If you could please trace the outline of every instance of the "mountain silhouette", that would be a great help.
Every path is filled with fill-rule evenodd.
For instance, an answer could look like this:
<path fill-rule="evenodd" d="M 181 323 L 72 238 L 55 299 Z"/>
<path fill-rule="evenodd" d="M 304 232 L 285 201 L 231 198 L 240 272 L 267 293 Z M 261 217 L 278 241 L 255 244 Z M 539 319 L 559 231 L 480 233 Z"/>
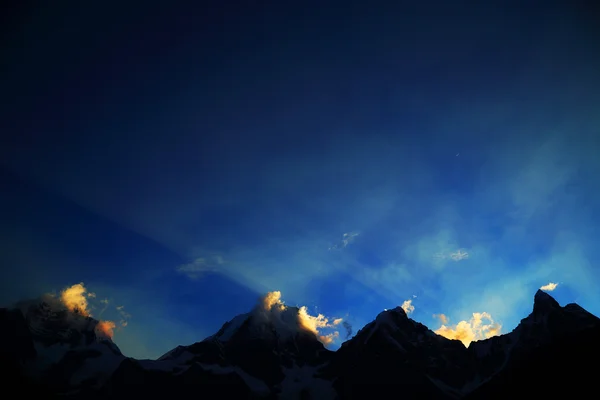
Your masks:
<path fill-rule="evenodd" d="M 296 307 L 266 308 L 258 305 L 248 313 L 236 316 L 212 336 L 188 346 L 178 346 L 156 360 L 137 360 L 124 356 L 113 341 L 97 329 L 99 322 L 91 317 L 56 308 L 51 297 L 20 302 L 13 308 L 0 309 L 0 362 L 4 389 L 14 394 L 75 399 L 113 399 L 156 396 L 192 396 L 205 399 L 350 399 L 385 398 L 412 399 L 502 399 L 523 395 L 580 397 L 595 389 L 593 365 L 600 355 L 600 319 L 573 303 L 562 307 L 547 293 L 540 290 L 535 294 L 532 312 L 511 332 L 472 343 L 467 349 L 460 341 L 442 337 L 410 318 L 400 307 L 382 312 L 336 351 L 327 350 L 311 330 L 303 328 Z"/>

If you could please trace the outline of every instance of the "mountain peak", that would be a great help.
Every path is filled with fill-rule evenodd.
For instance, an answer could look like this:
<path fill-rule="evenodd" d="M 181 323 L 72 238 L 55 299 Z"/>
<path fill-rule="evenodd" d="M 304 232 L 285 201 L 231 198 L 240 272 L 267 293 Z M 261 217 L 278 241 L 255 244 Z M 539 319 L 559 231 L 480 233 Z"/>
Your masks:
<path fill-rule="evenodd" d="M 538 312 L 543 311 L 552 310 L 550 309 L 560 308 L 559 304 L 551 295 L 544 291 L 539 288 L 534 297 L 534 303 L 533 310 Z"/>
<path fill-rule="evenodd" d="M 402 307 L 398 306 L 392 309 L 386 309 L 378 314 L 376 320 L 382 321 L 388 319 L 390 316 L 395 315 L 406 318 L 408 317 L 406 313 Z"/>

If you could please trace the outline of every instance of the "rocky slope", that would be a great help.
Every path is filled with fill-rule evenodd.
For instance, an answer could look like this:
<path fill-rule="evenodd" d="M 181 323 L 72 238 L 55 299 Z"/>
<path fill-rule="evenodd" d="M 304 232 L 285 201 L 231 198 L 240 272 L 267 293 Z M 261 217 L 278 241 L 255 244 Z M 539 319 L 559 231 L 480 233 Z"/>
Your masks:
<path fill-rule="evenodd" d="M 45 300 L 21 303 L 16 309 L 0 309 L 1 355 L 2 371 L 10 371 L 4 386 L 26 394 L 75 398 L 125 398 L 149 396 L 189 396 L 192 392 L 203 398 L 308 399 L 351 399 L 400 397 L 404 399 L 471 399 L 504 398 L 524 394 L 556 394 L 559 389 L 572 396 L 592 389 L 594 368 L 590 367 L 600 354 L 600 320 L 576 304 L 561 307 L 548 293 L 537 291 L 532 312 L 511 333 L 472 343 L 467 349 L 460 342 L 443 338 L 407 316 L 401 308 L 384 311 L 335 352 L 325 349 L 314 334 L 300 325 L 297 308 L 289 307 L 273 310 L 258 307 L 226 323 L 216 334 L 189 346 L 179 346 L 157 360 L 136 360 L 123 356 L 115 344 L 98 333 L 95 319 L 63 312 L 56 313 Z"/>

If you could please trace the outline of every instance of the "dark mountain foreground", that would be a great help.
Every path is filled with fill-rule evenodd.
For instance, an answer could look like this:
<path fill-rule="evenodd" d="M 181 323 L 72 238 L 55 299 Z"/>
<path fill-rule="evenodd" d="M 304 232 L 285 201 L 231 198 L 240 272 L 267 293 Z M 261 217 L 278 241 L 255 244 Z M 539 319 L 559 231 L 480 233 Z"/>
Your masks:
<path fill-rule="evenodd" d="M 258 304 L 251 312 L 235 317 L 212 336 L 188 346 L 179 346 L 156 360 L 137 360 L 125 357 L 111 339 L 100 333 L 97 320 L 61 308 L 49 297 L 22 302 L 10 309 L 0 309 L 0 371 L 4 393 L 21 398 L 31 395 L 65 399 L 125 399 L 161 396 L 209 399 L 374 399 L 382 398 L 415 399 L 505 399 L 519 396 L 580 398 L 596 391 L 596 365 L 600 357 L 600 320 L 576 304 L 561 307 L 548 293 L 537 291 L 532 312 L 510 333 L 473 343 L 466 349 L 461 342 L 439 336 L 423 325 L 409 318 L 400 307 L 382 312 L 335 352 L 327 350 L 312 332 L 302 327 L 295 307 L 266 308 Z"/>

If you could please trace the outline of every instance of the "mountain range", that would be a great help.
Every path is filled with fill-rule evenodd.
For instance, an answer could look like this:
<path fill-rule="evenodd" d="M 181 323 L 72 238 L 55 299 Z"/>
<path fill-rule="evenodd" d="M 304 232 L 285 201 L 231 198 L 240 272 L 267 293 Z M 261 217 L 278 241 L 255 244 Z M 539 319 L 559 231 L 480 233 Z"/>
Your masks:
<path fill-rule="evenodd" d="M 124 356 L 114 342 L 100 330 L 99 321 L 58 306 L 55 298 L 47 296 L 18 303 L 13 307 L 0 309 L 0 362 L 2 385 L 5 392 L 24 397 L 28 395 L 72 399 L 113 399 L 158 396 L 182 396 L 206 399 L 375 399 L 379 398 L 418 399 L 505 399 L 519 395 L 540 397 L 555 396 L 582 397 L 594 392 L 598 368 L 593 366 L 600 357 L 600 319 L 576 304 L 561 305 L 546 292 L 540 290 L 535 293 L 532 311 L 512 332 L 471 343 L 467 348 L 459 340 L 451 340 L 436 334 L 423 325 L 409 318 L 401 307 L 383 311 L 336 351 L 327 350 L 312 330 L 306 328 L 299 317 L 300 309 L 279 304 L 259 304 L 248 313 L 236 316 L 211 337 L 187 346 L 178 346 L 156 360 L 138 360 Z"/>

